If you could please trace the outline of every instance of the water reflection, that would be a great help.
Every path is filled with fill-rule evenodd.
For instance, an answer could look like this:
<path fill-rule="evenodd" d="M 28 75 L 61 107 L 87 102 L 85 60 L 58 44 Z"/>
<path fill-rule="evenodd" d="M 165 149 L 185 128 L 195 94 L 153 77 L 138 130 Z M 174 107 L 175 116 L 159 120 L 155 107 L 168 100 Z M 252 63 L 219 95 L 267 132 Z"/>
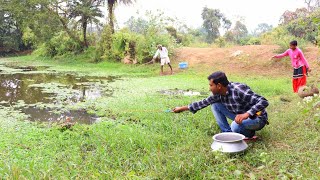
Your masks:
<path fill-rule="evenodd" d="M 40 87 L 32 87 L 31 85 L 35 84 L 54 83 L 65 85 L 64 87 L 58 87 L 61 89 L 72 89 L 73 94 L 71 94 L 69 98 L 74 102 L 77 102 L 85 100 L 90 100 L 98 98 L 104 95 L 110 95 L 111 91 L 106 90 L 107 83 L 113 80 L 112 78 L 105 78 L 105 81 L 98 79 L 93 78 L 89 79 L 85 77 L 77 77 L 73 75 L 69 74 L 65 75 L 49 74 L 0 74 L 0 101 L 6 101 L 10 103 L 16 102 L 19 100 L 23 100 L 27 104 L 33 104 L 38 102 L 53 103 L 55 96 L 60 92 L 53 92 L 49 93 L 44 91 L 45 88 Z"/>
<path fill-rule="evenodd" d="M 22 100 L 26 105 L 22 108 L 18 109 L 29 116 L 31 121 L 47 121 L 47 122 L 64 120 L 68 117 L 72 117 L 72 120 L 80 123 L 91 124 L 96 121 L 98 117 L 94 115 L 90 115 L 83 110 L 60 113 L 56 113 L 54 109 L 40 109 L 30 105 L 42 102 L 40 103 L 57 104 L 71 104 L 83 101 L 93 100 L 103 96 L 111 96 L 113 91 L 108 88 L 108 83 L 113 82 L 117 77 L 108 77 L 104 78 L 98 77 L 91 77 L 77 76 L 73 74 L 42 73 L 18 73 L 12 74 L 0 74 L 0 102 L 7 102 L 2 104 L 5 106 L 10 106 Z"/>
<path fill-rule="evenodd" d="M 63 122 L 65 121 L 67 117 L 71 117 L 72 122 L 77 122 L 83 124 L 91 124 L 95 122 L 99 119 L 98 116 L 88 114 L 86 111 L 82 110 L 77 110 L 60 113 L 56 113 L 54 110 L 50 109 L 41 109 L 33 107 L 26 107 L 28 108 L 23 108 L 21 111 L 24 113 L 29 115 L 29 119 L 32 121 L 36 121 L 55 122 Z"/>

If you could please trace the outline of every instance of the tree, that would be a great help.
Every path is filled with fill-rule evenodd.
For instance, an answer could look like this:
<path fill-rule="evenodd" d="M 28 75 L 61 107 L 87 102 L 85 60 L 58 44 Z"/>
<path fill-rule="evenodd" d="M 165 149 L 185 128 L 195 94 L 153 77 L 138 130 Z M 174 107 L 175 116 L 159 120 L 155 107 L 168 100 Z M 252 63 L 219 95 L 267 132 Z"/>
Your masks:
<path fill-rule="evenodd" d="M 239 44 L 246 44 L 242 42 L 247 36 L 248 38 L 248 31 L 246 26 L 241 21 L 237 21 L 233 29 L 230 30 L 225 33 L 224 37 L 226 40 L 227 41 L 231 42 L 235 42 Z"/>
<path fill-rule="evenodd" d="M 5 10 L 7 18 L 11 17 L 10 18 L 15 25 L 16 28 L 20 30 L 21 36 L 22 38 L 25 33 L 26 29 L 37 37 L 35 42 L 29 42 L 28 47 L 31 47 L 31 45 L 36 43 L 43 42 L 50 40 L 56 32 L 61 30 L 61 26 L 59 21 L 56 17 L 49 13 L 45 7 L 48 5 L 48 1 L 44 0 L 21 1 L 19 0 L 2 0 L 2 2 L 0 1 L 1 6 L 3 10 Z"/>
<path fill-rule="evenodd" d="M 141 34 L 145 34 L 149 26 L 149 22 L 146 20 L 140 17 L 136 18 L 133 16 L 132 15 L 126 23 L 125 21 L 126 26 L 130 29 L 130 31 Z"/>
<path fill-rule="evenodd" d="M 225 40 L 228 42 L 234 42 L 235 40 L 235 38 L 232 31 L 230 30 L 228 31 L 226 31 L 224 35 Z"/>
<path fill-rule="evenodd" d="M 19 50 L 19 47 L 23 44 L 22 41 L 22 34 L 20 29 L 17 25 L 15 21 L 8 11 L 7 11 L 1 7 L 0 8 L 0 53 L 2 52 L 6 52 L 14 50 Z"/>
<path fill-rule="evenodd" d="M 37 42 L 31 42 L 39 45 L 45 42 L 49 42 L 54 36 L 58 36 L 62 37 L 60 32 L 65 31 L 70 38 L 79 45 L 81 51 L 88 46 L 87 33 L 87 26 L 91 23 L 99 23 L 98 17 L 102 17 L 103 15 L 100 8 L 105 1 L 103 0 L 34 0 L 30 1 L 10 0 L 11 1 L 2 0 L 4 5 L 12 18 L 14 18 L 15 22 L 22 32 L 22 38 L 26 32 L 30 36 L 38 37 L 33 39 Z M 81 29 L 82 37 L 80 36 L 79 29 Z"/>
<path fill-rule="evenodd" d="M 72 39 L 80 45 L 82 49 L 86 46 L 84 41 L 82 41 L 79 37 L 77 32 L 76 25 L 72 24 L 71 13 L 70 9 L 68 7 L 69 3 L 68 0 L 57 0 L 50 3 L 45 6 L 45 7 L 47 11 L 58 19 L 62 26 L 64 31 L 68 34 L 71 39 Z"/>
<path fill-rule="evenodd" d="M 288 11 L 288 10 L 283 13 L 280 19 L 280 24 L 285 25 L 294 20 L 298 18 L 305 17 L 309 15 L 309 13 L 307 9 L 305 8 L 298 8 L 294 11 Z"/>
<path fill-rule="evenodd" d="M 29 5 L 33 3 L 23 1 L 23 2 L 16 0 L 6 1 L 8 0 L 0 0 L 0 5 L 1 3 L 0 10 L 0 48 L 6 51 L 11 51 L 15 50 L 16 51 L 30 49 L 33 43 L 24 43 L 23 40 L 24 31 L 26 27 L 27 22 L 34 22 L 32 19 L 31 21 L 29 17 L 30 12 L 27 10 L 30 10 Z M 38 15 L 40 7 L 34 7 L 36 10 L 32 14 Z M 47 18 L 47 22 L 50 21 L 50 18 Z M 46 33 L 48 34 L 51 32 L 49 31 Z M 40 19 L 42 16 L 37 17 Z M 40 35 L 39 39 L 42 37 Z M 45 23 L 41 23 L 44 24 L 45 27 Z"/>
<path fill-rule="evenodd" d="M 266 23 L 261 23 L 257 25 L 259 26 L 254 30 L 254 35 L 257 36 L 258 36 L 264 33 L 268 32 L 272 30 L 273 26 Z"/>
<path fill-rule="evenodd" d="M 131 16 L 127 22 L 125 22 L 125 24 L 129 30 L 136 33 L 146 35 L 149 31 L 153 31 L 155 34 L 160 33 L 168 33 L 173 37 L 175 38 L 177 44 L 178 43 L 184 43 L 188 44 L 188 40 L 190 42 L 191 37 L 188 33 L 189 29 L 185 24 L 181 22 L 177 19 L 166 16 L 163 12 L 158 10 L 159 11 L 153 12 L 155 11 L 146 11 L 143 17 L 139 16 L 139 11 L 136 16 Z"/>
<path fill-rule="evenodd" d="M 318 37 L 319 27 L 319 23 L 314 21 L 319 18 L 320 12 L 319 10 L 311 12 L 308 16 L 302 16 L 296 19 L 291 21 L 287 24 L 286 23 L 285 27 L 290 33 L 296 37 L 304 38 L 306 40 L 313 42 L 315 42 L 317 35 Z"/>
<path fill-rule="evenodd" d="M 108 21 L 111 31 L 112 35 L 114 32 L 114 20 L 115 22 L 114 14 L 114 10 L 115 6 L 119 3 L 124 3 L 122 4 L 128 5 L 132 4 L 134 0 L 107 0 L 108 17 Z"/>
<path fill-rule="evenodd" d="M 70 13 L 69 17 L 74 19 L 81 18 L 77 21 L 81 23 L 83 39 L 83 43 L 85 47 L 88 47 L 87 36 L 87 29 L 88 23 L 93 23 L 98 24 L 99 22 L 100 21 L 96 18 L 99 17 L 103 17 L 102 11 L 100 9 L 104 1 L 102 0 L 71 0 L 73 1 L 69 1 L 68 6 Z"/>
<path fill-rule="evenodd" d="M 318 8 L 320 7 L 320 0 L 305 0 L 303 1 L 307 4 L 307 8 L 309 12 L 313 12 L 314 11 Z"/>
<path fill-rule="evenodd" d="M 234 28 L 233 29 L 233 33 L 235 36 L 237 40 L 242 38 L 248 35 L 248 31 L 246 25 L 239 21 L 237 21 Z"/>
<path fill-rule="evenodd" d="M 286 11 L 281 17 L 281 25 L 292 35 L 296 37 L 302 38 L 309 41 L 314 42 L 316 41 L 316 39 L 318 32 L 318 27 L 319 27 L 318 23 L 314 22 L 314 20 L 318 18 L 320 14 L 320 10 L 315 10 L 311 12 L 308 9 L 304 8 L 299 8 L 294 11 Z M 309 3 L 313 3 L 316 1 L 305 1 Z"/>
<path fill-rule="evenodd" d="M 221 27 L 221 23 L 225 24 L 224 25 L 223 27 L 228 30 L 231 26 L 231 21 L 230 21 L 217 9 L 212 9 L 205 7 L 204 8 L 201 15 L 202 15 L 203 22 L 203 26 L 205 29 L 207 33 L 207 41 L 208 43 L 212 43 L 216 38 L 220 36 L 219 28 Z"/>
<path fill-rule="evenodd" d="M 224 19 L 222 19 L 224 23 L 223 27 L 225 30 L 229 30 L 230 29 L 232 24 L 230 20 L 229 20 L 224 17 L 222 18 Z"/>
<path fill-rule="evenodd" d="M 176 20 L 172 18 L 165 15 L 163 11 L 159 10 L 155 11 L 146 11 L 143 16 L 139 16 L 138 12 L 137 15 L 133 16 L 132 15 L 126 23 L 125 21 L 125 25 L 133 32 L 135 32 L 141 34 L 146 34 L 151 29 L 156 32 L 158 33 L 159 32 L 163 33 L 167 32 L 167 31 L 166 27 L 171 26 L 175 28 L 178 31 L 184 27 L 182 26 L 178 26 L 181 24 L 177 24 Z"/>
<path fill-rule="evenodd" d="M 97 17 L 102 17 L 103 15 L 100 9 L 104 2 L 104 0 L 54 0 L 45 6 L 49 13 L 56 17 L 58 19 L 62 26 L 69 36 L 71 38 L 80 45 L 82 49 L 88 47 L 87 36 L 87 27 L 89 23 L 99 23 Z M 82 32 L 83 39 L 80 40 L 77 26 L 80 24 Z"/>
<path fill-rule="evenodd" d="M 182 37 L 180 34 L 179 35 L 177 31 L 174 27 L 170 26 L 167 26 L 169 27 L 166 27 L 167 32 L 173 37 L 174 37 L 177 43 L 182 43 Z"/>

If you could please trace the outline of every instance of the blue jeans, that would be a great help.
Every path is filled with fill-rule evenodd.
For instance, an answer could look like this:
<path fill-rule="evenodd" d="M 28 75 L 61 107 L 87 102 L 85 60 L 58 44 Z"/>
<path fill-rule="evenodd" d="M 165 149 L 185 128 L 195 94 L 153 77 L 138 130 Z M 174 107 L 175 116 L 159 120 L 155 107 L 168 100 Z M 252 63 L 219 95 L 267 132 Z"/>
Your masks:
<path fill-rule="evenodd" d="M 265 120 L 258 117 L 254 118 L 256 119 L 251 119 L 249 118 L 245 120 L 243 120 L 241 124 L 237 124 L 234 120 L 236 116 L 237 115 L 233 113 L 228 110 L 223 104 L 219 103 L 214 103 L 211 108 L 215 118 L 222 132 L 234 132 L 242 134 L 247 137 L 252 137 L 255 135 L 255 131 L 261 130 L 264 126 L 265 126 L 266 122 Z M 233 121 L 231 124 L 231 128 L 227 120 L 227 118 L 231 119 Z"/>

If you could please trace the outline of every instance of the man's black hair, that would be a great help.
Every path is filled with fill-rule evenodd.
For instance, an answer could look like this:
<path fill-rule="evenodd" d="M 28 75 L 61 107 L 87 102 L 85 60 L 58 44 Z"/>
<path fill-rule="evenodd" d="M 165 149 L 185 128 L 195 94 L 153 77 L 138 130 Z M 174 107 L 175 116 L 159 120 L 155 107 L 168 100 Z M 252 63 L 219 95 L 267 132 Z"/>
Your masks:
<path fill-rule="evenodd" d="M 218 85 L 217 84 L 219 83 L 226 87 L 229 83 L 229 82 L 225 73 L 220 71 L 216 71 L 218 72 L 215 72 L 208 76 L 208 78 L 209 82 L 212 78 L 214 84 Z"/>
<path fill-rule="evenodd" d="M 290 42 L 290 45 L 297 46 L 298 44 L 299 43 L 295 40 L 294 40 Z"/>

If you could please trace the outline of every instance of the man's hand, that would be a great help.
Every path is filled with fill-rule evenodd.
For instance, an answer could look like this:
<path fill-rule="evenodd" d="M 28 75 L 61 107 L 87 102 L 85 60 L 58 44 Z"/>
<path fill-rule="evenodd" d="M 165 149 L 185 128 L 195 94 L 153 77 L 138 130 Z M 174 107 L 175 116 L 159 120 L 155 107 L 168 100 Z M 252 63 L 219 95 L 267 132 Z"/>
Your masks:
<path fill-rule="evenodd" d="M 248 119 L 250 115 L 249 113 L 245 113 L 243 114 L 239 114 L 235 117 L 235 121 L 237 124 L 241 124 L 243 120 Z"/>
<path fill-rule="evenodd" d="M 172 111 L 175 113 L 179 113 L 184 111 L 189 110 L 188 106 L 184 106 L 180 107 L 175 107 Z"/>

